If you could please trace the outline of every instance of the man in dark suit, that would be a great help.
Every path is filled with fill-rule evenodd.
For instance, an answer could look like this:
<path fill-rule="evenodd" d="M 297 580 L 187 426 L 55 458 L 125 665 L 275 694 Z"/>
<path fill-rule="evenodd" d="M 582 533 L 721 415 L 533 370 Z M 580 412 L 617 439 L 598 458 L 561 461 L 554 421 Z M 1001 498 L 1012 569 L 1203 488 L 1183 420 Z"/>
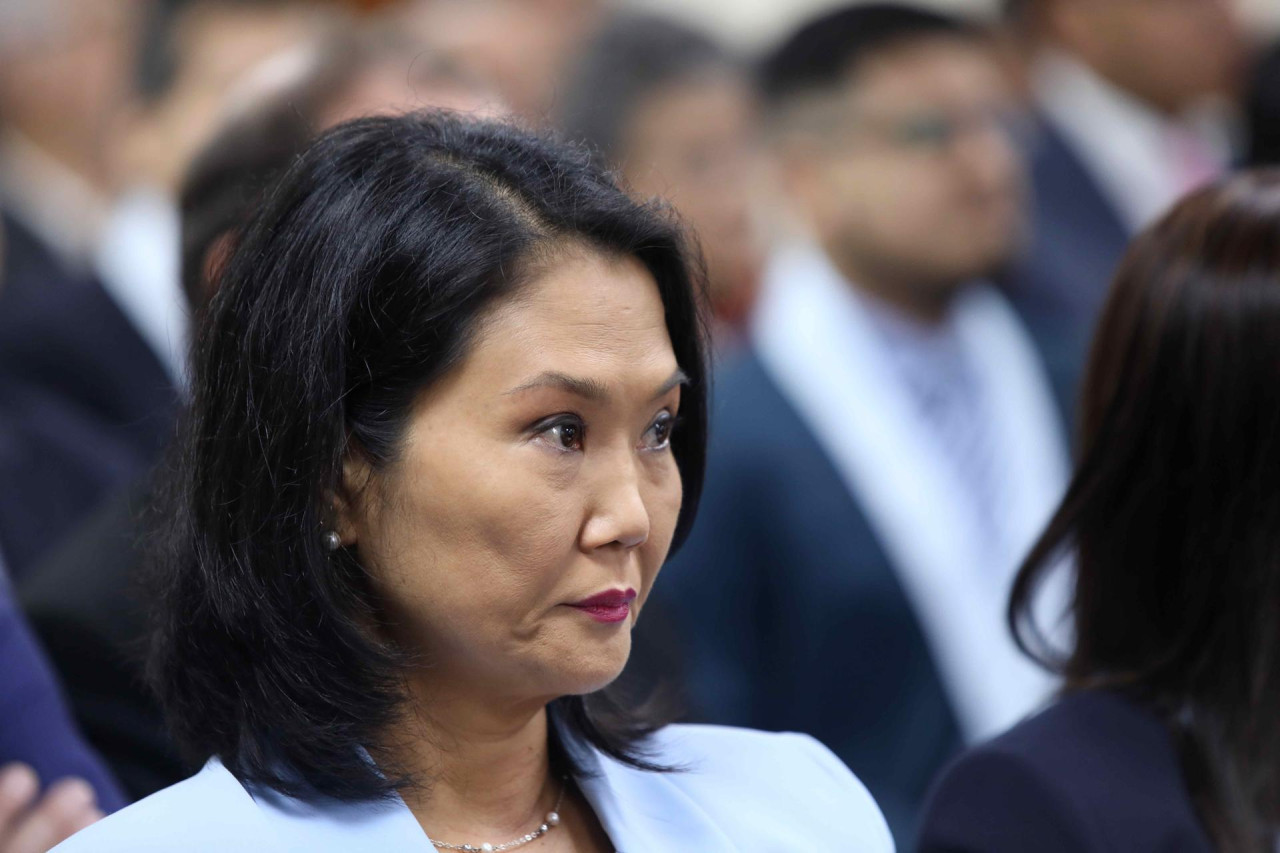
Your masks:
<path fill-rule="evenodd" d="M 110 196 L 107 127 L 129 85 L 131 44 L 139 2 L 83 3 L 51 0 L 5 4 L 0 11 L 0 64 L 0 242 L 5 244 L 0 272 L 0 550 L 13 576 L 20 577 L 104 495 L 128 482 L 151 464 L 167 435 L 175 398 L 173 380 L 95 272 L 95 256 Z"/>
<path fill-rule="evenodd" d="M 1025 251 L 1009 277 L 1008 288 L 1021 307 L 1034 317 L 1067 320 L 1082 354 L 1115 268 L 1130 237 L 1164 211 L 1181 194 L 1221 174 L 1231 164 L 1232 154 L 1222 102 L 1238 95 L 1245 52 L 1232 4 L 1210 0 L 1182 3 L 1113 2 L 1109 0 L 1007 0 L 1008 19 L 1027 56 L 1029 90 L 1038 118 L 1026 142 L 1032 180 L 1031 234 Z"/>
<path fill-rule="evenodd" d="M 1021 553 L 1055 504 L 1066 476 L 1064 429 L 1053 386 L 1027 330 L 996 290 L 980 281 L 1012 253 L 1019 219 L 1020 164 L 1003 120 L 1014 99 L 981 34 L 952 18 L 890 3 L 832 11 L 800 29 L 766 61 L 762 77 L 769 132 L 786 196 L 808 238 L 779 249 L 769 263 L 747 354 L 717 374 L 705 491 L 691 539 L 669 564 L 640 625 L 641 641 L 682 649 L 686 691 L 696 716 L 709 721 L 808 732 L 836 751 L 871 789 L 903 849 L 908 850 L 928 781 L 962 743 L 1017 719 L 1041 700 L 1047 681 L 1015 651 L 1000 626 L 1007 587 Z M 649 672 L 667 666 L 641 645 L 635 665 Z M 669 636 L 643 637 L 651 621 Z"/>
<path fill-rule="evenodd" d="M 16 578 L 20 578 L 106 495 L 125 485 L 151 466 L 168 436 L 177 398 L 172 380 L 115 302 L 91 275 L 73 273 L 59 257 L 14 218 L 2 218 L 4 244 L 0 280 L 0 551 Z"/>

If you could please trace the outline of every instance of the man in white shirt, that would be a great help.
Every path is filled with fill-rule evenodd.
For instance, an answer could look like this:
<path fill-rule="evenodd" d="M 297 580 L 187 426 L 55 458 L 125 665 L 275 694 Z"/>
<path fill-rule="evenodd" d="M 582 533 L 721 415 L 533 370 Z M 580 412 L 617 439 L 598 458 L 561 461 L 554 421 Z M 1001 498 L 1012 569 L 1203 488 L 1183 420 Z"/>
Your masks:
<path fill-rule="evenodd" d="M 911 850 L 914 820 L 932 776 L 962 744 L 1018 720 L 1046 695 L 1048 679 L 1018 654 L 1004 627 L 1009 580 L 1061 493 L 1067 465 L 1062 415 L 1034 341 L 1002 296 L 983 280 L 1015 249 L 1023 173 L 1010 128 L 1017 104 L 983 33 L 959 21 L 906 5 L 875 3 L 834 10 L 803 27 L 771 55 L 762 72 L 770 148 L 783 186 L 776 207 L 791 207 L 805 236 L 772 254 L 744 357 L 717 372 L 705 489 L 688 544 L 671 562 L 641 625 L 671 623 L 693 706 L 706 720 L 806 732 L 824 741 L 865 781 L 885 813 L 901 850 Z"/>
<path fill-rule="evenodd" d="M 1230 103 L 1238 93 L 1246 53 L 1238 21 L 1229 0 L 1009 0 L 1009 16 L 1029 55 L 1029 91 L 1042 121 L 1029 143 L 1033 186 L 1033 235 L 1013 282 L 1014 293 L 1036 316 L 1065 319 L 1075 326 L 1080 344 L 1087 336 L 1127 239 L 1162 213 L 1179 196 L 1221 175 L 1233 162 Z"/>

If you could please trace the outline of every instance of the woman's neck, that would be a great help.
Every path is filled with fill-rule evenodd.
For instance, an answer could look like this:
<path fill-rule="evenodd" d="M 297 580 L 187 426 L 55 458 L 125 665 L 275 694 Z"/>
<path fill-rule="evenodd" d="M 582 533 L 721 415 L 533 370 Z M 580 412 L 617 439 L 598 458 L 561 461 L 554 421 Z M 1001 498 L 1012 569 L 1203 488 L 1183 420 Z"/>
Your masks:
<path fill-rule="evenodd" d="M 392 764 L 423 780 L 423 786 L 401 790 L 402 797 L 432 840 L 463 844 L 502 843 L 532 831 L 553 807 L 564 783 L 551 777 L 548 743 L 548 719 L 545 705 L 503 707 L 489 703 L 458 701 L 445 702 L 432 701 L 428 717 L 422 710 L 403 721 L 391 739 L 396 755 Z"/>

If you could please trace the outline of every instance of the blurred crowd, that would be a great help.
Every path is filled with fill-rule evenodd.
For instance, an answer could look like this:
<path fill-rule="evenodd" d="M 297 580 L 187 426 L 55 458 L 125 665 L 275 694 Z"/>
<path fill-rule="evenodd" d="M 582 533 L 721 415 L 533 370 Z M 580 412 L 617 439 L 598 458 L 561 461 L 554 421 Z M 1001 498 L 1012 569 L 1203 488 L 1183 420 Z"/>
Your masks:
<path fill-rule="evenodd" d="M 930 780 L 963 746 L 1002 730 L 1047 699 L 1054 683 L 1018 653 L 1004 626 L 1010 581 L 1068 482 L 1077 380 L 1112 272 L 1130 238 L 1187 192 L 1242 166 L 1280 162 L 1280 49 L 1244 27 L 1229 0 L 1008 0 L 999 20 L 965 20 L 908 4 L 860 4 L 826 10 L 747 57 L 678 21 L 590 0 L 0 0 L 0 765 L 23 762 L 0 779 L 0 850 L 42 850 L 85 821 L 180 779 L 189 768 L 171 747 L 137 660 L 146 607 L 133 591 L 143 568 L 150 484 L 183 401 L 185 349 L 241 224 L 315 134 L 350 117 L 433 107 L 513 119 L 586 145 L 642 197 L 659 199 L 689 226 L 703 253 L 717 370 L 708 473 L 698 524 L 646 609 L 628 678 L 637 690 L 666 682 L 692 719 L 812 733 L 840 755 L 873 792 L 903 849 L 910 849 Z M 1063 591 L 1049 590 L 1045 607 L 1061 609 Z"/>

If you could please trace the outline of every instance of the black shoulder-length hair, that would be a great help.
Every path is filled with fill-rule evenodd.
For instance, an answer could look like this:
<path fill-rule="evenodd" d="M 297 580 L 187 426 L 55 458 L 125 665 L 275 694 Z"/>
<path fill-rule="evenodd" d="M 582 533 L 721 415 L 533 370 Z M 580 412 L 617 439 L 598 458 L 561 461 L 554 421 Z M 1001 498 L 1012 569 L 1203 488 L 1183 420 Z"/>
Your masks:
<path fill-rule="evenodd" d="M 642 262 L 657 284 L 674 353 L 689 378 L 672 447 L 685 491 L 672 548 L 688 536 L 701 491 L 705 457 L 707 383 L 698 261 L 668 209 L 632 200 L 581 151 L 514 127 L 436 111 L 351 121 L 318 138 L 274 187 L 238 241 L 198 332 L 193 358 L 190 407 L 164 474 L 164 525 L 153 570 L 157 609 L 148 670 L 178 742 L 196 759 L 215 754 L 238 778 L 292 795 L 374 799 L 406 781 L 373 768 L 362 748 L 377 745 L 402 706 L 406 653 L 374 635 L 380 609 L 354 549 L 326 550 L 321 541 L 346 454 L 357 451 L 376 468 L 394 460 L 414 400 L 424 388 L 463 359 L 481 313 L 519 288 L 554 246 L 566 241 Z M 601 693 L 560 698 L 551 708 L 556 728 L 624 762 L 650 770 L 640 740 L 658 726 Z M 568 772 L 582 772 L 558 740 L 554 752 Z"/>
<path fill-rule="evenodd" d="M 1187 783 L 1203 821 L 1221 850 L 1271 850 L 1280 820 L 1280 483 L 1280 171 L 1244 173 L 1190 195 L 1133 243 L 1117 274 L 1097 330 L 1083 387 L 1080 460 L 1067 495 L 1015 580 L 1009 611 L 1010 624 L 1022 649 L 1064 676 L 1066 691 L 1105 687 L 1126 693 L 1161 714 L 1175 736 Z M 1035 592 L 1054 565 L 1076 565 L 1073 605 L 1076 641 L 1066 654 L 1054 650 L 1032 618 Z"/>

